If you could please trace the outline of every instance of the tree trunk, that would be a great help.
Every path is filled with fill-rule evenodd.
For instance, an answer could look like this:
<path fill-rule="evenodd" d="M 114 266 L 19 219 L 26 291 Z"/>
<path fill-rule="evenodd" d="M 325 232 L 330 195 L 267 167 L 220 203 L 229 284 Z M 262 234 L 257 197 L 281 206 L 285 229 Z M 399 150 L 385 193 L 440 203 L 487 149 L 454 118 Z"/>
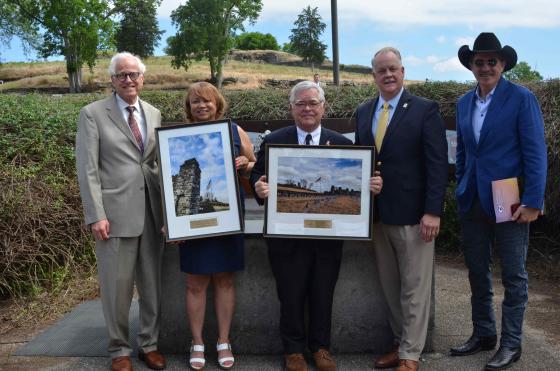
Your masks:
<path fill-rule="evenodd" d="M 216 76 L 216 86 L 219 90 L 222 88 L 223 78 L 223 68 L 228 51 L 224 44 L 223 51 L 216 58 L 217 71 Z M 227 42 L 229 37 L 229 32 L 231 16 L 233 9 L 236 5 L 235 1 L 230 4 L 230 6 L 225 10 L 224 19 L 224 27 L 222 37 L 223 37 L 223 41 L 227 46 Z"/>
<path fill-rule="evenodd" d="M 217 81 L 216 77 L 217 69 L 215 58 L 211 57 L 207 58 L 209 59 L 210 67 L 211 77 L 210 79 L 211 83 L 215 85 Z"/>
<path fill-rule="evenodd" d="M 223 78 L 223 72 L 224 58 L 220 58 L 217 63 L 216 80 L 216 86 L 219 90 L 220 89 L 222 88 Z"/>
<path fill-rule="evenodd" d="M 67 72 L 68 76 L 69 90 L 70 93 L 77 93 L 81 92 L 81 77 L 79 73 L 77 54 L 71 44 L 69 40 L 65 35 L 64 40 L 64 45 L 66 65 Z"/>

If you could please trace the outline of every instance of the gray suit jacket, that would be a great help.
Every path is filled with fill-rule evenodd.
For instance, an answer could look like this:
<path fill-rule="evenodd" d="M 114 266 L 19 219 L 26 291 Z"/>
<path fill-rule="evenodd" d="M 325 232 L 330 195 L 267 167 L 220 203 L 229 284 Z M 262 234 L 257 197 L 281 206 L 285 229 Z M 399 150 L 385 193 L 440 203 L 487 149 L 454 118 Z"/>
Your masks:
<path fill-rule="evenodd" d="M 161 202 L 158 167 L 156 160 L 156 144 L 154 128 L 161 125 L 161 112 L 141 99 L 140 102 L 147 128 L 147 137 L 144 154 L 141 154 L 131 131 L 118 108 L 115 94 L 107 98 L 87 105 L 80 112 L 76 143 L 76 161 L 79 184 L 86 224 L 88 225 L 104 219 L 110 220 L 110 237 L 136 237 L 141 235 L 144 228 L 146 206 L 151 212 L 158 231 L 162 225 Z"/>

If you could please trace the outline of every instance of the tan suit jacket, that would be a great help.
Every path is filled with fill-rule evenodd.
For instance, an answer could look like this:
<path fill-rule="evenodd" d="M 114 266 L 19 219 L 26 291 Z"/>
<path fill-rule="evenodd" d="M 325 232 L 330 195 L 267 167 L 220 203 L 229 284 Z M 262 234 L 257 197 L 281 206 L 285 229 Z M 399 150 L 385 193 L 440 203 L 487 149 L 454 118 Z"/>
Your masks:
<path fill-rule="evenodd" d="M 144 228 L 144 224 L 146 207 L 150 207 L 158 231 L 163 226 L 161 211 L 161 201 L 158 168 L 156 153 L 155 128 L 161 125 L 161 112 L 143 100 L 139 101 L 147 127 L 144 155 L 140 153 L 133 135 L 128 125 L 118 107 L 115 94 L 107 98 L 92 103 L 81 109 L 79 120 L 76 143 L 76 160 L 78 177 L 86 224 L 88 225 L 107 218 L 110 224 L 110 237 L 136 237 L 141 235 Z"/>

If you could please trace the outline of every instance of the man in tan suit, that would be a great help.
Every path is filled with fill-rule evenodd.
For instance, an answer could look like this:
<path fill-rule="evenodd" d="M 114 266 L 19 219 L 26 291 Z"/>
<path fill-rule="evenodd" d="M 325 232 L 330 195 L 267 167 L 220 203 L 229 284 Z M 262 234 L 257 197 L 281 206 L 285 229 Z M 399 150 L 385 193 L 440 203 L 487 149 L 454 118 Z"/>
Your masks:
<path fill-rule="evenodd" d="M 375 360 L 375 368 L 394 368 L 398 371 L 417 371 L 420 367 L 418 362 L 426 340 L 430 310 L 434 255 L 434 240 L 438 234 L 448 175 L 447 148 L 444 124 L 436 102 L 410 94 L 404 87 L 404 69 L 399 51 L 391 46 L 379 50 L 372 60 L 372 73 L 380 95 L 361 104 L 356 110 L 356 124 L 355 143 L 359 145 L 375 145 L 377 151 L 376 168 L 383 180 L 383 189 L 375 198 L 375 211 L 373 229 L 373 244 L 380 283 L 389 308 L 389 322 L 393 333 L 394 345 L 391 351 Z"/>
<path fill-rule="evenodd" d="M 160 270 L 163 248 L 163 242 L 160 232 L 162 221 L 154 128 L 160 126 L 161 116 L 160 111 L 137 97 L 143 86 L 145 67 L 141 60 L 129 53 L 119 53 L 112 58 L 109 70 L 115 93 L 105 99 L 92 103 L 81 109 L 76 142 L 76 158 L 78 177 L 86 224 L 90 229 L 96 241 L 96 254 L 103 310 L 110 339 L 108 350 L 111 356 L 113 370 L 132 370 L 130 355 L 132 350 L 128 340 L 128 318 L 135 282 L 139 295 L 140 317 L 140 330 L 138 335 L 139 359 L 143 361 L 152 369 L 165 369 L 165 360 L 157 350 L 160 310 Z"/>

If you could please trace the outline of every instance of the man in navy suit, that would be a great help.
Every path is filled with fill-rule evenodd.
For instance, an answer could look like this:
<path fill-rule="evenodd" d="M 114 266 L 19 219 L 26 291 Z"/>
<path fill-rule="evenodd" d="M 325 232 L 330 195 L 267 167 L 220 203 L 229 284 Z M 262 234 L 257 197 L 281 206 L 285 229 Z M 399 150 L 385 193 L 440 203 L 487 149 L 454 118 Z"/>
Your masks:
<path fill-rule="evenodd" d="M 458 54 L 461 63 L 472 72 L 478 82 L 477 87 L 460 98 L 457 105 L 457 142 L 456 171 L 457 185 L 456 194 L 460 216 L 462 242 L 472 294 L 472 311 L 473 333 L 466 343 L 451 349 L 451 354 L 458 356 L 474 354 L 481 350 L 492 350 L 497 343 L 496 328 L 492 302 L 491 245 L 494 240 L 500 257 L 505 295 L 502 305 L 502 327 L 499 349 L 486 366 L 486 370 L 499 370 L 509 367 L 521 357 L 522 327 L 525 308 L 528 300 L 528 284 L 525 266 L 529 235 L 529 223 L 537 218 L 543 207 L 547 166 L 546 147 L 544 139 L 544 123 L 539 105 L 534 95 L 525 88 L 505 80 L 501 75 L 515 66 L 517 59 L 516 51 L 508 45 L 503 47 L 494 33 L 481 33 L 475 41 L 471 51 L 466 44 L 459 49 Z M 520 207 L 513 213 L 511 221 L 495 224 L 496 217 L 492 195 L 492 181 L 516 177 L 523 185 Z"/>
<path fill-rule="evenodd" d="M 430 309 L 434 254 L 434 239 L 439 234 L 440 221 L 448 175 L 447 148 L 444 125 L 436 102 L 412 95 L 403 88 L 404 72 L 399 51 L 391 46 L 378 51 L 372 60 L 373 76 L 380 95 L 357 107 L 355 143 L 359 145 L 376 145 L 378 163 L 376 167 L 383 180 L 383 189 L 375 198 L 374 239 L 373 244 L 381 286 L 389 308 L 389 319 L 394 339 L 393 349 L 376 360 L 375 368 L 388 368 L 397 367 L 398 371 L 419 370 L 418 361 L 426 340 Z"/>
<path fill-rule="evenodd" d="M 304 371 L 308 369 L 303 354 L 307 345 L 312 353 L 317 369 L 321 371 L 335 370 L 336 364 L 329 351 L 333 295 L 341 262 L 343 240 L 286 239 L 267 238 L 269 260 L 277 287 L 277 292 L 281 307 L 280 332 L 285 354 L 286 369 L 290 371 Z M 279 129 L 267 135 L 262 142 L 250 180 L 256 193 L 259 204 L 263 204 L 269 193 L 269 188 L 265 175 L 265 147 L 267 143 L 282 144 L 319 145 L 352 145 L 351 141 L 342 135 L 321 126 L 325 101 L 323 89 L 312 81 L 303 81 L 294 86 L 290 94 L 290 106 L 295 125 Z M 381 189 L 381 178 L 370 179 L 370 187 L 374 193 Z M 306 331 L 304 309 L 307 301 L 309 323 Z"/>

